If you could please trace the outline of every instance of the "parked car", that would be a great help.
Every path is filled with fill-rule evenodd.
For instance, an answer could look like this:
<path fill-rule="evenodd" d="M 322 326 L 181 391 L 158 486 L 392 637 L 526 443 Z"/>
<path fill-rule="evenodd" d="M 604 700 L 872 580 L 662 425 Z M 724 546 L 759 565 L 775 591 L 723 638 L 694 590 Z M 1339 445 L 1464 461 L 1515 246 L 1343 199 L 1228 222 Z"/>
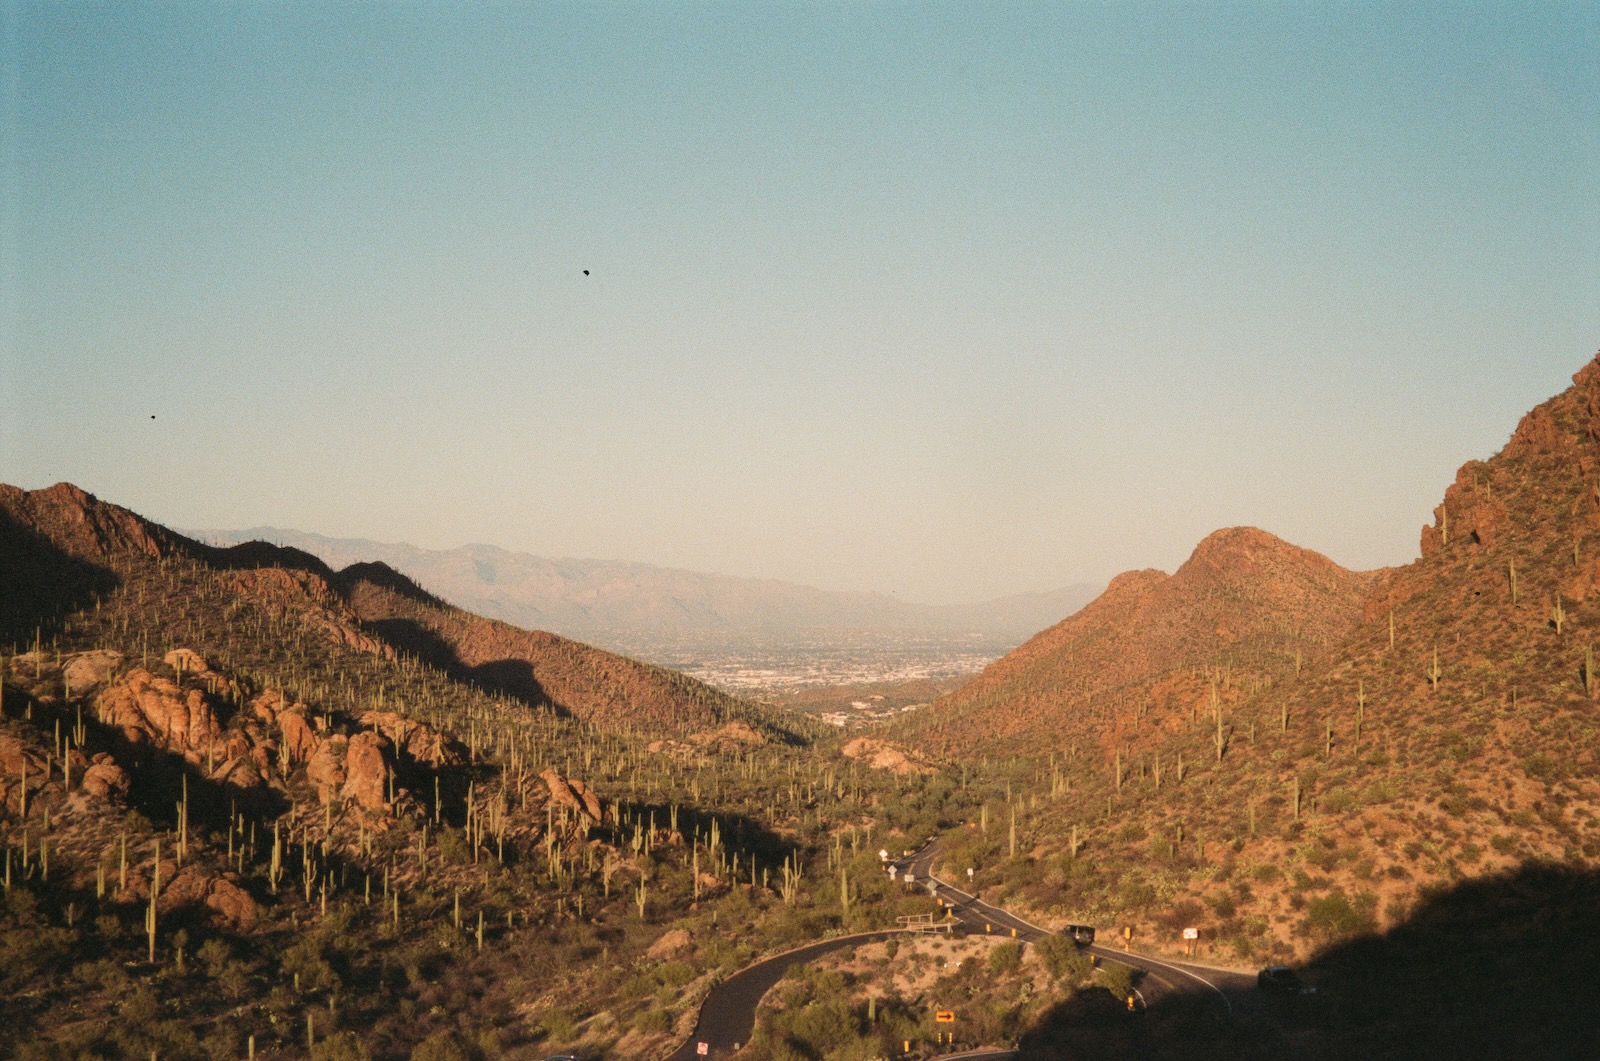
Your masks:
<path fill-rule="evenodd" d="M 1062 934 L 1072 939 L 1074 943 L 1081 947 L 1091 946 L 1095 940 L 1096 931 L 1093 926 L 1083 925 L 1069 925 L 1062 930 Z"/>
<path fill-rule="evenodd" d="M 1316 989 L 1305 984 L 1291 968 L 1281 966 L 1263 968 L 1258 974 L 1258 988 L 1265 992 L 1278 995 L 1295 997 L 1313 995 Z"/>

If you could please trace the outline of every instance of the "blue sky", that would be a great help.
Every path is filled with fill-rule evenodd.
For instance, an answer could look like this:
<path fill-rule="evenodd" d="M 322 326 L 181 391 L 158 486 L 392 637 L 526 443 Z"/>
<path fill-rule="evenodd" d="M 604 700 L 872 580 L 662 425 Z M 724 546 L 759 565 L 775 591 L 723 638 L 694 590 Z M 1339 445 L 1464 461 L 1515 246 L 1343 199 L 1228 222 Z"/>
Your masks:
<path fill-rule="evenodd" d="M 1500 448 L 1523 411 L 1559 390 L 1600 344 L 1600 7 L 1584 4 L 111 4 L 1 2 L 6 84 L 0 339 L 0 479 L 32 488 L 67 479 L 158 520 L 187 527 L 278 526 L 444 547 L 475 541 L 548 555 L 618 558 L 945 601 L 1046 588 L 1151 565 L 1171 570 L 1210 529 L 1252 523 L 1355 567 L 1404 562 L 1457 465 Z"/>

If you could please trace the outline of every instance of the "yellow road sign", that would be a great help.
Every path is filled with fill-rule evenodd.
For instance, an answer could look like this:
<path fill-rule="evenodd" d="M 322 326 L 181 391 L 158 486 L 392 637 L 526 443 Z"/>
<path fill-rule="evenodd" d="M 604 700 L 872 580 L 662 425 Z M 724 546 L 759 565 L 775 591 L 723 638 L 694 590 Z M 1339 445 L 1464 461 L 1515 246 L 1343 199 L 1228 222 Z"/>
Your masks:
<path fill-rule="evenodd" d="M 936 1023 L 953 1023 L 957 1017 L 953 1011 L 941 1010 L 936 1012 L 935 1017 Z"/>

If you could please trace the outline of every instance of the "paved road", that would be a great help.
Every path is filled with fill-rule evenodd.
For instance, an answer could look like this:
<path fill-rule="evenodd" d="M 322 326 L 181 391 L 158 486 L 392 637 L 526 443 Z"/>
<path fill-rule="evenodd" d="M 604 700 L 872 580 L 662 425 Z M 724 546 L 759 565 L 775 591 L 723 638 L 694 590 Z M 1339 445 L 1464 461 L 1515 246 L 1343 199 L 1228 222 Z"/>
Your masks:
<path fill-rule="evenodd" d="M 740 971 L 713 987 L 702 1005 L 694 1034 L 664 1061 L 696 1061 L 701 1057 L 728 1057 L 749 1040 L 760 1000 L 795 963 L 811 961 L 827 953 L 901 934 L 896 929 L 823 940 L 759 962 Z M 1136 989 L 1149 1004 L 1168 992 L 1206 992 L 1215 995 L 1219 1005 L 1231 1013 L 1240 1005 L 1254 1006 L 1254 976 L 1095 946 L 1088 949 L 1103 959 L 1124 964 L 1136 970 Z M 909 869 L 914 885 L 931 886 L 932 894 L 946 904 L 949 917 L 960 922 L 967 931 L 1012 937 L 1032 943 L 1051 933 L 1023 919 L 989 904 L 933 876 L 931 866 L 937 843 L 934 839 L 918 851 L 893 863 L 901 880 Z M 940 1061 L 994 1061 L 1015 1056 L 1013 1051 L 980 1050 L 944 1056 Z"/>
<path fill-rule="evenodd" d="M 811 961 L 827 953 L 900 935 L 898 929 L 833 938 L 812 944 L 766 959 L 737 972 L 712 988 L 702 1006 L 694 1034 L 665 1061 L 696 1061 L 701 1057 L 727 1057 L 748 1041 L 753 1031 L 757 1006 L 767 991 L 775 985 L 793 964 Z M 703 1042 L 707 1053 L 698 1052 Z"/>
<path fill-rule="evenodd" d="M 1087 949 L 1094 955 L 1132 967 L 1136 972 L 1136 989 L 1148 1005 L 1170 992 L 1203 992 L 1214 997 L 1225 1011 L 1232 1014 L 1237 1006 L 1254 1007 L 1255 979 L 1249 974 L 1153 957 L 1096 945 Z M 909 869 L 913 876 L 913 885 L 931 885 L 932 895 L 947 904 L 948 912 L 969 931 L 1007 936 L 1032 943 L 1051 933 L 1024 919 L 985 902 L 932 875 L 932 865 L 938 840 L 932 840 L 918 851 L 893 863 L 901 880 Z"/>

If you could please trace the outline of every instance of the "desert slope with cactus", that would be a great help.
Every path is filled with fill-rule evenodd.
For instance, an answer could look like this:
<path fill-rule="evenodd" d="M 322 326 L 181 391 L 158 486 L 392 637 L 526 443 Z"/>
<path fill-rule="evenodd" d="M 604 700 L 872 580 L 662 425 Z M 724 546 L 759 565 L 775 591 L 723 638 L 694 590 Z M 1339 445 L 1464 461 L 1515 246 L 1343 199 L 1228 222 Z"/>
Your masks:
<path fill-rule="evenodd" d="M 1037 716 L 1056 728 L 1044 754 L 1017 761 L 1027 799 L 986 813 L 1015 815 L 1015 840 L 992 828 L 951 849 L 951 864 L 988 866 L 989 887 L 1062 919 L 1130 925 L 1149 945 L 1177 949 L 1179 928 L 1198 927 L 1209 954 L 1249 963 L 1290 957 L 1403 922 L 1421 901 L 1459 883 L 1551 862 L 1587 871 L 1600 862 L 1600 680 L 1595 642 L 1600 631 L 1600 360 L 1576 373 L 1573 386 L 1527 414 L 1499 454 L 1464 464 L 1421 534 L 1419 559 L 1375 576 L 1330 576 L 1348 595 L 1337 613 L 1302 596 L 1310 612 L 1276 614 L 1281 631 L 1260 668 L 1230 657 L 1225 629 L 1202 628 L 1188 650 L 1193 673 L 1133 687 L 1058 688 L 1056 674 L 1084 682 L 1083 670 L 1030 671 L 1021 664 L 1081 658 L 1110 668 L 1124 646 L 1140 645 L 1139 608 L 1180 577 L 1141 572 L 1118 580 L 1105 598 L 1027 647 L 1034 658 L 996 667 L 960 699 L 966 728 L 1030 704 L 1061 705 Z M 1289 655 L 1319 611 L 1330 619 L 1296 669 Z M 1059 639 L 1073 654 L 1051 655 Z M 1092 621 L 1106 646 L 1087 635 Z"/>
<path fill-rule="evenodd" d="M 1347 571 L 1325 557 L 1252 527 L 1220 530 L 1207 537 L 1173 575 L 1149 569 L 1121 574 L 1089 605 L 990 665 L 978 676 L 900 724 L 904 738 L 934 751 L 965 755 L 1022 749 L 1066 751 L 1070 743 L 1110 750 L 1126 727 L 1154 712 L 1162 716 L 1193 712 L 1224 692 L 1230 701 L 1298 672 L 1340 640 L 1361 616 L 1361 601 L 1376 575 Z"/>

